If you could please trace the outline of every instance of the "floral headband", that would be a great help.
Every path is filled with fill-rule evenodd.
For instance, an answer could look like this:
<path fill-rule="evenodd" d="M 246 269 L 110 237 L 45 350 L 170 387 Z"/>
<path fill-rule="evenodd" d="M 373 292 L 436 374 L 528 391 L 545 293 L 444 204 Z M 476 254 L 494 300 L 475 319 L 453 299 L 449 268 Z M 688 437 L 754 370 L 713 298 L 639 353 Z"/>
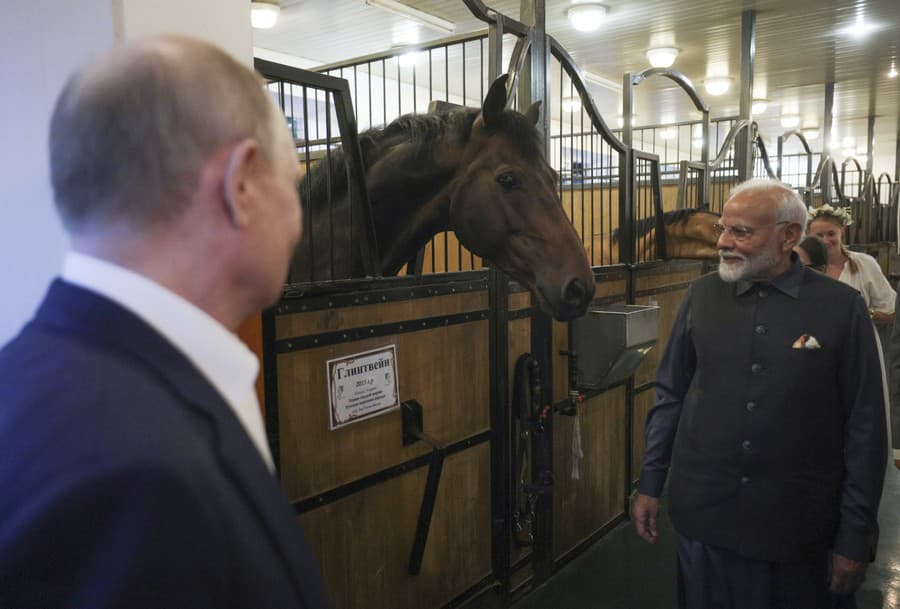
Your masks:
<path fill-rule="evenodd" d="M 808 209 L 808 222 L 812 222 L 822 216 L 836 218 L 845 227 L 852 225 L 853 221 L 851 216 L 849 207 L 833 207 L 828 204 L 823 204 L 821 207 Z"/>

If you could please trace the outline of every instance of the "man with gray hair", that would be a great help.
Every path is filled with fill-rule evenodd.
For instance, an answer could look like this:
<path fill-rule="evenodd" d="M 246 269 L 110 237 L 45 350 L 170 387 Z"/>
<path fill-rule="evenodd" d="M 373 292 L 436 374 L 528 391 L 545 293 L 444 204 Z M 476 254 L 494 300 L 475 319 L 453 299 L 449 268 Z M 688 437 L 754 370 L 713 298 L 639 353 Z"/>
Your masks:
<path fill-rule="evenodd" d="M 692 283 L 683 300 L 658 371 L 655 403 L 646 421 L 646 452 L 632 515 L 638 535 L 655 544 L 660 495 L 668 477 L 669 514 L 677 536 L 679 605 L 691 609 L 822 609 L 834 602 L 827 594 L 850 595 L 859 585 L 877 544 L 877 513 L 886 461 L 884 408 L 880 368 L 872 326 L 859 292 L 801 264 L 792 250 L 805 233 L 806 207 L 789 186 L 769 180 L 751 180 L 732 191 L 718 226 L 719 270 Z"/>
<path fill-rule="evenodd" d="M 330 606 L 317 566 L 294 513 L 276 481 L 254 386 L 259 362 L 233 333 L 245 318 L 278 300 L 301 230 L 297 161 L 284 119 L 256 74 L 211 44 L 172 35 L 118 47 L 71 77 L 55 104 L 50 129 L 50 170 L 56 206 L 72 242 L 60 278 L 54 281 L 34 317 L 0 353 L 0 440 L 8 457 L 0 462 L 0 608 L 321 608 Z"/>

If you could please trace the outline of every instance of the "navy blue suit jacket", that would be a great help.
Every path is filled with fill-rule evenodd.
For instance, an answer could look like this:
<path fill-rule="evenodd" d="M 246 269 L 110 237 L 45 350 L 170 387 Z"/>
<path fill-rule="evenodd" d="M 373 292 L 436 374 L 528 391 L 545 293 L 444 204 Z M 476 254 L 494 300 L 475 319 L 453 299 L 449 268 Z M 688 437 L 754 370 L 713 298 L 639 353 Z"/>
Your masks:
<path fill-rule="evenodd" d="M 141 319 L 107 299 L 59 280 L 53 283 L 35 318 L 0 353 L 0 587 L 0 607 L 55 609 L 108 607 L 170 609 L 236 608 L 311 609 L 330 606 L 318 569 L 291 507 L 244 430 L 223 399 L 183 355 Z"/>

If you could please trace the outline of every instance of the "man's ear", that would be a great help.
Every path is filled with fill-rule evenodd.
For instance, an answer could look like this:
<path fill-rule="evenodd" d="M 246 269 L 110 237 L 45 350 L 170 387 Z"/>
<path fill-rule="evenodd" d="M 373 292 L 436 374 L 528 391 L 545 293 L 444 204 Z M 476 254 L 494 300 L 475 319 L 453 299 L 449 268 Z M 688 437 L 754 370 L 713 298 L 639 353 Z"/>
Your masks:
<path fill-rule="evenodd" d="M 257 173 L 260 153 L 258 145 L 254 139 L 245 139 L 234 145 L 225 162 L 223 177 L 223 189 L 225 208 L 233 225 L 237 227 L 246 226 L 250 218 L 252 204 L 253 186 L 252 182 Z"/>
<path fill-rule="evenodd" d="M 789 251 L 800 242 L 803 228 L 799 223 L 789 223 L 785 228 L 785 233 L 784 231 L 785 238 L 783 248 L 785 251 Z"/>

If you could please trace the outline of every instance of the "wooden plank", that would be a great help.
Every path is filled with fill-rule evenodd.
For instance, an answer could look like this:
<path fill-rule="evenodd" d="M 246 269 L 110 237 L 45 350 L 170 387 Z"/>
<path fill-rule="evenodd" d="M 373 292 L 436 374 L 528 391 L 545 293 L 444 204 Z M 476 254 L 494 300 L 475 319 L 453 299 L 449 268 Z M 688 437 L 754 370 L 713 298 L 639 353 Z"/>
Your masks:
<path fill-rule="evenodd" d="M 488 291 L 478 291 L 444 295 L 424 298 L 305 312 L 279 316 L 276 320 L 276 338 L 281 339 L 337 330 L 364 327 L 395 322 L 484 310 L 488 307 Z"/>
<path fill-rule="evenodd" d="M 444 464 L 420 575 L 408 576 L 407 568 L 427 472 L 422 468 L 302 515 L 300 520 L 317 558 L 336 609 L 418 609 L 443 606 L 491 573 L 490 532 L 490 449 L 486 443 L 448 457 Z"/>
<path fill-rule="evenodd" d="M 489 429 L 488 320 L 474 322 L 278 355 L 277 361 L 282 483 L 291 500 L 306 498 L 408 460 L 427 451 L 420 443 L 404 448 L 401 442 L 400 412 L 392 412 L 332 431 L 327 428 L 329 423 L 326 360 L 396 343 L 401 400 L 416 399 L 424 406 L 424 431 L 441 442 L 449 444 Z"/>
<path fill-rule="evenodd" d="M 656 344 L 644 358 L 635 373 L 635 385 L 637 386 L 654 381 L 661 356 L 668 342 L 680 304 L 687 290 L 681 290 L 665 292 L 638 299 L 638 304 L 657 304 L 660 308 L 659 336 Z"/>
<path fill-rule="evenodd" d="M 524 292 L 518 292 L 509 295 L 508 304 L 508 310 L 512 311 L 530 307 L 531 305 L 531 293 L 526 291 Z"/>
<path fill-rule="evenodd" d="M 579 469 L 580 479 L 572 480 L 572 443 L 574 418 L 556 415 L 554 419 L 554 467 L 555 477 L 554 500 L 554 558 L 558 558 L 591 535 L 622 512 L 624 501 L 625 411 L 625 388 L 619 387 L 587 401 L 579 410 L 583 457 Z"/>

